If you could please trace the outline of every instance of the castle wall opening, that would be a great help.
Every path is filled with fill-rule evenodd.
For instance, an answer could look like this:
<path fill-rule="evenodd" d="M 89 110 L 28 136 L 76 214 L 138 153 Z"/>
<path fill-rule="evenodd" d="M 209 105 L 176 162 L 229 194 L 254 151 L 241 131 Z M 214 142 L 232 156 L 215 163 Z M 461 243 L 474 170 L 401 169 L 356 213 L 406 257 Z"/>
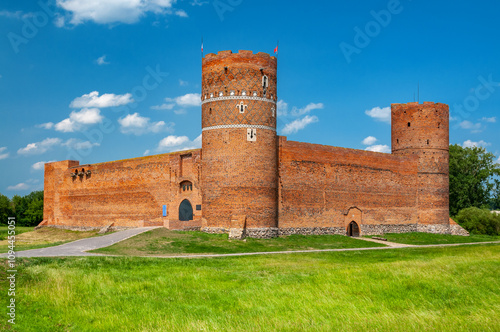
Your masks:
<path fill-rule="evenodd" d="M 186 199 L 182 201 L 179 207 L 179 220 L 182 221 L 188 221 L 193 220 L 193 209 L 191 203 L 189 202 L 190 201 Z"/>
<path fill-rule="evenodd" d="M 359 227 L 357 223 L 355 221 L 351 221 L 349 225 L 348 226 L 347 235 L 353 237 L 359 237 L 360 235 Z"/>

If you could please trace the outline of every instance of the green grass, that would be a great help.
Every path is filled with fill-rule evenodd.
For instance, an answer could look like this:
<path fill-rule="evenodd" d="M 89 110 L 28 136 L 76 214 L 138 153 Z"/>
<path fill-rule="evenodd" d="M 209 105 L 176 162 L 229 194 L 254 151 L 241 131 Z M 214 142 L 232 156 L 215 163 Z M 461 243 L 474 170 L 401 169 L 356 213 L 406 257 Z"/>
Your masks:
<path fill-rule="evenodd" d="M 416 331 L 498 331 L 500 327 L 500 245 L 479 245 L 474 246 L 318 253 L 215 258 L 207 259 L 174 259 L 122 257 L 42 258 L 18 259 L 17 302 L 16 331 L 183 331 Z M 5 316 L 0 322 L 0 329 L 9 330 Z M 1 276 L 1 293 L 5 294 L 5 277 Z M 5 295 L 0 298 L 0 305 L 4 308 L 8 299 Z"/>
<path fill-rule="evenodd" d="M 256 239 L 248 238 L 244 240 L 228 240 L 228 234 L 209 234 L 201 232 L 193 232 L 171 231 L 165 228 L 159 228 L 143 233 L 134 237 L 105 248 L 98 249 L 90 252 L 103 254 L 137 256 L 195 254 L 201 253 L 208 254 L 219 254 L 253 252 L 285 251 L 296 250 L 374 247 L 385 246 L 376 243 L 359 240 L 339 235 L 320 235 L 312 236 L 294 235 L 271 239 Z"/>
<path fill-rule="evenodd" d="M 414 245 L 443 244 L 466 243 L 483 242 L 496 241 L 500 241 L 500 236 L 476 235 L 465 236 L 449 235 L 416 232 L 412 233 L 389 233 L 382 235 L 375 236 L 385 238 L 389 241 L 398 243 Z"/>
<path fill-rule="evenodd" d="M 89 237 L 98 236 L 97 234 L 98 230 L 88 231 L 77 231 L 67 230 L 49 227 L 45 227 L 37 230 L 33 230 L 33 227 L 16 227 L 16 234 L 15 251 L 20 251 L 25 250 L 42 248 L 54 246 L 74 241 L 80 239 Z M 10 243 L 8 241 L 6 236 L 3 240 L 0 240 L 0 253 L 4 253 L 8 252 Z"/>
<path fill-rule="evenodd" d="M 30 232 L 34 230 L 34 227 L 27 227 L 21 226 L 16 226 L 15 229 L 16 236 L 17 235 L 27 232 Z M 8 226 L 2 226 L 4 225 L 0 226 L 0 241 L 5 240 L 7 239 L 8 235 Z"/>

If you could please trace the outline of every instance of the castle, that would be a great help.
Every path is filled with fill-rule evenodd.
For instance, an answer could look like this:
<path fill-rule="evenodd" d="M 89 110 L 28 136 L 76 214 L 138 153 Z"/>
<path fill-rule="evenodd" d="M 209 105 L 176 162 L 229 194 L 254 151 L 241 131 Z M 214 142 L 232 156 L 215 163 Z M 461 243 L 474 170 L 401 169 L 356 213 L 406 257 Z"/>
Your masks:
<path fill-rule="evenodd" d="M 263 238 L 292 234 L 339 234 L 352 236 L 415 231 L 467 235 L 466 231 L 449 219 L 449 108 L 446 104 L 426 102 L 422 103 L 392 104 L 392 155 L 374 152 L 290 141 L 276 133 L 277 104 L 277 59 L 264 53 L 222 51 L 217 54 L 207 54 L 202 60 L 202 148 L 125 160 L 86 165 L 70 160 L 45 164 L 44 192 L 45 200 L 43 225 L 72 228 L 164 226 L 170 229 L 195 229 L 215 233 L 227 232 L 232 237 L 246 236 Z"/>

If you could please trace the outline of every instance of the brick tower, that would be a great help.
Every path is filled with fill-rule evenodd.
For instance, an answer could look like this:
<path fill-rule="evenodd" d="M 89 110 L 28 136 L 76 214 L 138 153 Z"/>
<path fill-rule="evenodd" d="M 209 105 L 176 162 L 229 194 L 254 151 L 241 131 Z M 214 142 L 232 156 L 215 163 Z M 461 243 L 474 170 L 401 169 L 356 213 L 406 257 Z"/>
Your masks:
<path fill-rule="evenodd" d="M 418 221 L 417 230 L 422 232 L 445 233 L 449 232 L 449 107 L 445 104 L 429 102 L 420 103 L 414 102 L 412 103 L 391 105 L 392 131 L 392 153 L 397 155 L 414 154 L 419 156 L 417 187 Z"/>
<path fill-rule="evenodd" d="M 277 197 L 278 173 L 276 122 L 277 108 L 277 59 L 265 53 L 254 54 L 250 51 L 240 51 L 234 54 L 230 51 L 222 51 L 217 54 L 207 54 L 202 61 L 202 177 L 203 188 L 202 199 L 203 205 L 204 231 L 222 231 L 232 227 L 246 228 L 248 236 L 261 237 L 273 236 L 277 231 Z M 240 226 L 235 226 L 235 220 Z"/>

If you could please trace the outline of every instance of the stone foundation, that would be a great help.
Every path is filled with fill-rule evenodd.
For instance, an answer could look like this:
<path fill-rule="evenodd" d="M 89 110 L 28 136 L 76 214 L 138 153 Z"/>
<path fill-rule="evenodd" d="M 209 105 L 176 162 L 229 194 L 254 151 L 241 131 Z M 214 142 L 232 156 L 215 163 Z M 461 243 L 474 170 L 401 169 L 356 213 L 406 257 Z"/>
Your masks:
<path fill-rule="evenodd" d="M 346 235 L 346 229 L 342 227 L 315 227 L 311 228 L 279 228 L 279 236 L 284 236 L 296 234 L 303 235 Z"/>
<path fill-rule="evenodd" d="M 369 235 L 381 235 L 387 233 L 402 233 L 417 232 L 417 224 L 386 224 L 370 225 L 360 224 L 360 236 Z"/>

